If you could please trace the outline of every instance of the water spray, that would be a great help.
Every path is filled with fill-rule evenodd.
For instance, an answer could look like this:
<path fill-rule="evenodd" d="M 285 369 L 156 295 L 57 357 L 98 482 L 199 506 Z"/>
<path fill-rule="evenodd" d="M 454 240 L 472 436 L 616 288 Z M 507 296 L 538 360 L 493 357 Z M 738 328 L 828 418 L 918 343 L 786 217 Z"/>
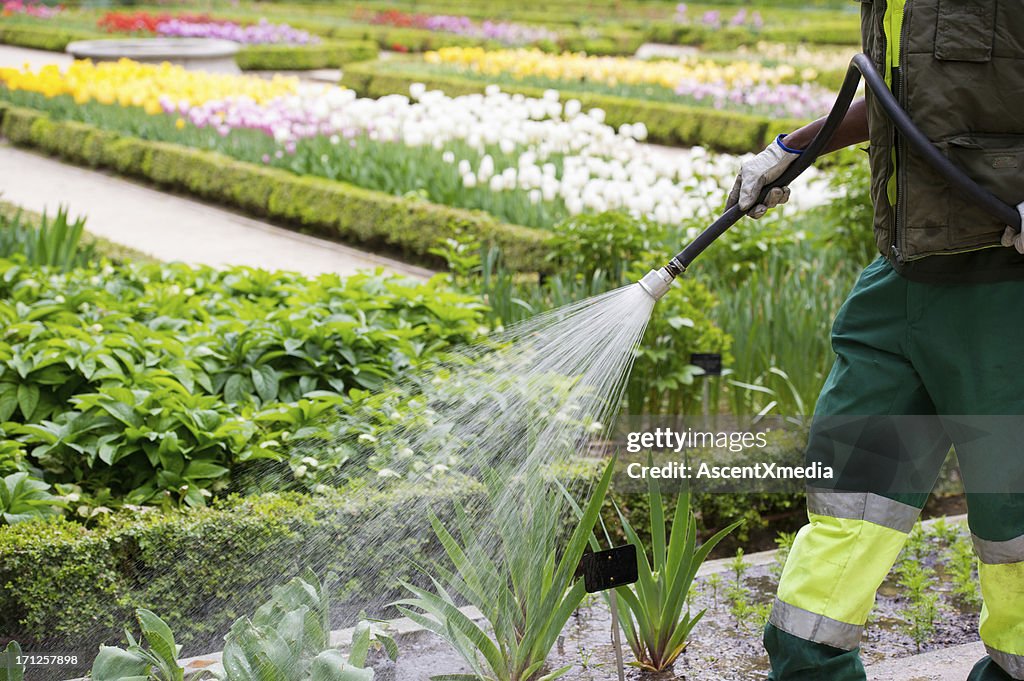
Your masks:
<path fill-rule="evenodd" d="M 914 124 L 898 102 L 872 61 L 865 54 L 857 54 L 852 60 L 834 105 L 822 126 L 809 145 L 776 181 L 765 186 L 755 206 L 764 202 L 768 192 L 777 187 L 787 186 L 810 166 L 823 151 L 840 126 L 854 100 L 862 76 L 866 85 L 912 150 L 918 154 L 953 187 L 981 208 L 1019 232 L 1021 228 L 1021 215 L 1015 207 L 1010 206 L 973 180 L 946 158 Z M 639 280 L 639 286 L 656 301 L 666 294 L 673 280 L 685 272 L 695 258 L 746 214 L 735 204 L 661 268 L 652 270 Z"/>

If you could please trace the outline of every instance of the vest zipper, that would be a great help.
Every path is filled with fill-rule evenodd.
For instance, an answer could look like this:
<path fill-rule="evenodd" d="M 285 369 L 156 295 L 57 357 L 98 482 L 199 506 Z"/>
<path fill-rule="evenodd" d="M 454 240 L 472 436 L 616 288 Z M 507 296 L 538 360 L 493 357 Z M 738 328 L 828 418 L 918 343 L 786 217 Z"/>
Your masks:
<path fill-rule="evenodd" d="M 905 171 L 903 161 L 905 156 L 902 139 L 898 131 L 894 129 L 894 172 L 896 176 L 896 196 L 893 235 L 891 248 L 896 261 L 900 263 L 904 262 L 900 239 L 902 232 L 904 213 L 903 205 L 905 200 L 905 183 L 903 179 Z M 892 68 L 892 88 L 894 96 L 902 108 L 907 109 L 904 78 L 907 63 L 906 54 L 907 38 L 912 1 L 906 0 L 901 10 L 902 17 L 899 34 L 893 37 L 898 41 L 898 63 Z"/>

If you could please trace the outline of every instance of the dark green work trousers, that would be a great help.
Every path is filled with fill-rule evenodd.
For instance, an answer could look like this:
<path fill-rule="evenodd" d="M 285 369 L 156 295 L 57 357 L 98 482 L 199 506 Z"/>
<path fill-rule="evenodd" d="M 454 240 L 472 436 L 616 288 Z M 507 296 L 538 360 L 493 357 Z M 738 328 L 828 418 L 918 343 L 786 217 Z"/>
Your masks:
<path fill-rule="evenodd" d="M 1024 428 L 1019 437 L 1002 426 L 989 430 L 973 429 L 974 418 L 1024 415 L 1024 327 L 1024 281 L 977 284 L 941 285 L 914 282 L 899 276 L 883 258 L 866 268 L 835 320 L 831 339 L 837 358 L 818 401 L 807 457 L 818 462 L 836 454 L 831 430 L 816 425 L 832 417 L 939 415 L 969 416 L 962 428 L 913 423 L 879 428 L 874 444 L 846 461 L 851 480 L 891 469 L 916 481 L 919 489 L 842 487 L 808 492 L 809 524 L 799 532 L 786 565 L 764 639 L 772 664 L 773 681 L 863 681 L 866 676 L 859 657 L 860 637 L 876 592 L 902 547 L 951 444 L 955 446 L 967 493 L 970 529 L 980 561 L 979 572 L 984 602 L 980 632 L 989 654 L 975 666 L 970 681 L 1024 679 L 1024 493 Z"/>

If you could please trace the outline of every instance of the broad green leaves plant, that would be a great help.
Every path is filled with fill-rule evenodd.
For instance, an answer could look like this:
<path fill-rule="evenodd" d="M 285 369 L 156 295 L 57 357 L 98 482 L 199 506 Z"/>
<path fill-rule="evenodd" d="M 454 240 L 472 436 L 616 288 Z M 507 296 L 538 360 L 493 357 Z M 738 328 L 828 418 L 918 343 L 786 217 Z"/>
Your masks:
<path fill-rule="evenodd" d="M 305 574 L 274 590 L 272 598 L 251 617 L 237 620 L 226 637 L 223 655 L 223 671 L 214 672 L 214 676 L 222 681 L 373 681 L 373 670 L 364 668 L 368 652 L 374 643 L 383 647 L 394 660 L 397 656 L 397 648 L 393 640 L 382 633 L 373 631 L 371 625 L 363 620 L 355 627 L 348 657 L 330 646 L 330 606 L 329 591 L 334 578 L 330 574 L 323 584 L 310 570 Z"/>
<path fill-rule="evenodd" d="M 49 483 L 79 486 L 83 500 L 109 494 L 131 503 L 169 507 L 201 505 L 228 485 L 239 469 L 257 459 L 280 459 L 294 441 L 337 438 L 321 429 L 323 415 L 350 402 L 349 395 L 373 388 L 443 354 L 450 346 L 476 338 L 482 306 L 476 298 L 447 291 L 440 279 L 425 283 L 377 273 L 345 278 L 330 275 L 314 278 L 242 268 L 220 270 L 182 265 L 113 266 L 108 264 L 61 273 L 0 260 L 0 321 L 6 329 L 0 341 L 0 422 L 14 445 L 0 448 L 0 461 L 26 459 L 20 468 L 40 469 Z M 332 482 L 350 457 L 340 452 L 314 464 L 299 457 L 289 463 L 293 476 L 278 479 L 285 488 L 307 489 Z M 350 465 L 348 476 L 366 472 Z"/>
<path fill-rule="evenodd" d="M 648 550 L 637 550 L 639 580 L 633 585 L 616 589 L 621 609 L 620 625 L 635 658 L 633 665 L 645 670 L 655 672 L 669 669 L 685 648 L 691 631 L 704 615 L 704 610 L 692 616 L 687 603 L 687 596 L 698 569 L 716 545 L 741 523 L 737 522 L 719 531 L 697 548 L 696 520 L 690 505 L 690 496 L 688 492 L 679 497 L 673 517 L 670 537 L 667 529 L 664 504 L 658 480 L 649 477 L 648 492 L 651 514 L 651 544 Z M 636 532 L 620 510 L 619 518 L 628 540 L 639 547 L 643 546 Z"/>
<path fill-rule="evenodd" d="M 453 528 L 446 527 L 437 517 L 431 518 L 434 530 L 454 568 L 454 573 L 439 568 L 439 578 L 433 578 L 434 592 L 406 584 L 413 597 L 398 601 L 400 610 L 423 627 L 447 640 L 477 673 L 473 677 L 497 681 L 549 681 L 568 673 L 570 666 L 546 672 L 545 661 L 572 612 L 578 607 L 585 593 L 583 581 L 573 582 L 573 577 L 599 515 L 613 471 L 610 463 L 581 513 L 578 525 L 564 546 L 558 546 L 559 529 L 563 520 L 549 510 L 558 507 L 559 492 L 546 490 L 544 498 L 533 500 L 499 537 L 501 552 L 497 558 L 480 549 L 480 538 L 463 510 L 458 510 Z M 456 602 L 467 602 L 479 609 L 488 625 L 482 628 L 459 609 Z"/>
<path fill-rule="evenodd" d="M 51 485 L 33 478 L 26 472 L 17 472 L 0 479 L 0 524 L 9 524 L 61 514 L 64 504 L 63 499 L 48 492 Z"/>
<path fill-rule="evenodd" d="M 304 575 L 274 589 L 272 597 L 250 617 L 242 617 L 235 622 L 225 639 L 223 669 L 205 670 L 186 676 L 178 660 L 181 648 L 167 624 L 149 610 L 139 609 L 135 612 L 143 634 L 139 641 L 126 629 L 127 648 L 101 646 L 91 672 L 93 681 L 194 681 L 210 677 L 225 681 L 373 681 L 374 671 L 364 668 L 371 647 L 380 646 L 393 659 L 397 658 L 397 646 L 393 640 L 363 620 L 355 627 L 348 655 L 330 646 L 330 605 L 329 590 L 334 579 L 330 574 L 323 583 L 308 569 Z"/>
<path fill-rule="evenodd" d="M 184 671 L 178 662 L 180 647 L 176 643 L 172 632 L 165 622 L 149 610 L 136 609 L 136 617 L 141 630 L 141 640 L 137 640 L 126 627 L 125 634 L 129 645 L 124 649 L 102 645 L 92 667 L 91 676 L 94 681 L 185 681 Z M 202 678 L 203 673 L 189 676 L 190 680 Z"/>

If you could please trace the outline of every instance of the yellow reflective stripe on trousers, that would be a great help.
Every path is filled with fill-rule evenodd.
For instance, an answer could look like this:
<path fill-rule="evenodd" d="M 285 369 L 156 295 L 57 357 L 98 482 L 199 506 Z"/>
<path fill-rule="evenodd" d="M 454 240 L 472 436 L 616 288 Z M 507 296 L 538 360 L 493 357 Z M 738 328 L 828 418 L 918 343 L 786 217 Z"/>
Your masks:
<path fill-rule="evenodd" d="M 777 594 L 781 602 L 845 625 L 861 627 L 874 603 L 874 596 L 906 541 L 905 532 L 861 519 L 841 518 L 809 512 L 810 524 L 801 529 L 792 548 L 782 575 Z M 829 627 L 822 623 L 815 629 L 819 637 L 845 641 L 848 628 L 841 626 Z M 784 631 L 801 638 L 801 631 L 790 631 L 783 626 L 775 625 Z"/>
<path fill-rule="evenodd" d="M 1024 679 L 1024 536 L 1005 541 L 984 540 L 974 536 L 974 543 L 980 559 L 979 575 L 984 602 L 980 623 L 980 635 L 991 658 L 1014 679 Z"/>

